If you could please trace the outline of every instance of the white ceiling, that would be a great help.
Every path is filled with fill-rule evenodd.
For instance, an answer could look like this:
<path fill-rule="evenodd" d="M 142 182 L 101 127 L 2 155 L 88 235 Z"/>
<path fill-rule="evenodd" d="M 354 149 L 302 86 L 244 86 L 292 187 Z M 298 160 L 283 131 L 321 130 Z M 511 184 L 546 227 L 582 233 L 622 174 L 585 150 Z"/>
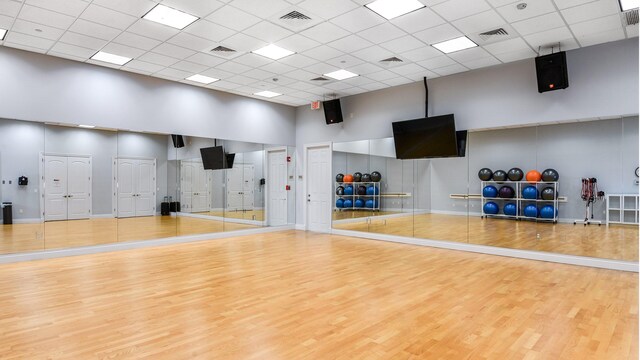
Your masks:
<path fill-rule="evenodd" d="M 268 90 L 285 94 L 267 101 L 299 106 L 333 92 L 342 97 L 422 80 L 423 75 L 432 78 L 534 57 L 541 46 L 545 54 L 549 45 L 560 43 L 563 51 L 638 36 L 638 25 L 626 26 L 617 0 L 421 0 L 427 7 L 389 21 L 362 6 L 374 0 L 36 0 L 0 0 L 0 27 L 9 30 L 1 45 L 70 59 L 257 98 L 253 93 Z M 181 31 L 142 19 L 158 2 L 201 18 Z M 429 45 L 465 34 L 481 46 L 445 55 Z M 295 55 L 274 61 L 249 52 L 271 43 L 295 51 Z M 120 68 L 88 59 L 99 50 L 135 59 Z M 348 80 L 319 82 L 311 79 L 339 69 L 346 69 L 361 75 Z M 280 17 L 295 10 L 312 18 L 301 25 L 284 22 Z M 209 85 L 201 85 L 184 79 L 196 73 L 222 79 Z M 238 51 L 229 57 L 215 56 L 209 51 L 220 45 Z M 479 33 L 503 27 L 509 34 L 482 40 Z M 380 60 L 394 56 L 403 59 L 402 63 L 382 64 Z M 515 9 L 520 2 L 528 3 L 524 10 Z"/>

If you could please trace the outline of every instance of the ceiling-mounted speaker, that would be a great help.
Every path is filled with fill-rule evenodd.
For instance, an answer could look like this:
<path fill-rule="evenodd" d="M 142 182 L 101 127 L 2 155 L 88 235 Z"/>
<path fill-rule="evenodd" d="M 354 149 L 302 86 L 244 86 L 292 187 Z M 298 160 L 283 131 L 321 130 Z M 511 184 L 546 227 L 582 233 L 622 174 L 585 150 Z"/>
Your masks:
<path fill-rule="evenodd" d="M 325 116 L 326 124 L 328 125 L 343 122 L 343 117 L 341 109 L 340 100 L 335 98 L 334 100 L 324 101 L 323 105 Z"/>
<path fill-rule="evenodd" d="M 182 148 L 185 146 L 183 136 L 181 135 L 171 135 L 171 136 L 173 143 L 174 148 Z"/>
<path fill-rule="evenodd" d="M 559 52 L 552 54 L 541 56 L 535 58 L 538 87 L 539 94 L 540 93 L 561 89 L 569 88 L 566 58 L 566 52 Z"/>

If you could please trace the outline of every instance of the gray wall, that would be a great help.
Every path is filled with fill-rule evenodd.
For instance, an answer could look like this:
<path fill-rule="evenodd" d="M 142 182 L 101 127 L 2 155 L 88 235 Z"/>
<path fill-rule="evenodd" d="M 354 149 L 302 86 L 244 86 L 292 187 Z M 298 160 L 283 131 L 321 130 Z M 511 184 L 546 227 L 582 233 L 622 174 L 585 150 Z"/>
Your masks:
<path fill-rule="evenodd" d="M 287 106 L 151 77 L 39 54 L 4 47 L 0 48 L 0 118 L 71 124 L 87 124 L 110 128 L 204 136 L 255 142 L 293 145 L 295 141 L 295 108 Z"/>

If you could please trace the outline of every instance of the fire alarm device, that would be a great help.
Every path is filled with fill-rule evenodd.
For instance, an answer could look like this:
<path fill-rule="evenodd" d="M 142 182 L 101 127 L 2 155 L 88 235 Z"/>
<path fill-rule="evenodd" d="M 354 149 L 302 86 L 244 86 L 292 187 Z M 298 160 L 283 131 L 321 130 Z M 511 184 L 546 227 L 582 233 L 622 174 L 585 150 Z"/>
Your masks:
<path fill-rule="evenodd" d="M 286 185 L 286 188 L 284 188 L 288 191 L 292 189 L 291 188 L 290 185 Z"/>
<path fill-rule="evenodd" d="M 287 156 L 287 162 L 291 162 L 291 156 Z"/>
<path fill-rule="evenodd" d="M 314 110 L 319 110 L 321 105 L 321 102 L 319 101 L 313 101 L 311 104 L 311 109 Z"/>

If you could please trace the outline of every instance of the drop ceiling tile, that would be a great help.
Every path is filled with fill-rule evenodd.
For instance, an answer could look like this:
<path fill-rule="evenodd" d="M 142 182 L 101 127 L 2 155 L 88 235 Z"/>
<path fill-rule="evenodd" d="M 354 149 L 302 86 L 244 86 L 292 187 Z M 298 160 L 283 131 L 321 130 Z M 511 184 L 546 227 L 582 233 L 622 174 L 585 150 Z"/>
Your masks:
<path fill-rule="evenodd" d="M 350 67 L 350 70 L 356 73 L 361 75 L 365 75 L 377 72 L 384 70 L 381 66 L 378 66 L 371 63 L 364 63 L 356 65 Z"/>
<path fill-rule="evenodd" d="M 219 42 L 235 34 L 236 31 L 219 25 L 209 21 L 202 19 L 190 25 L 182 31 L 212 41 Z"/>
<path fill-rule="evenodd" d="M 276 42 L 276 45 L 295 52 L 300 53 L 305 51 L 316 47 L 321 45 L 320 43 L 314 40 L 310 39 L 298 34 L 295 34 L 291 36 Z"/>
<path fill-rule="evenodd" d="M 492 57 L 487 51 L 480 47 L 475 47 L 473 48 L 467 49 L 448 54 L 449 57 L 458 62 L 462 62 L 475 60 L 487 57 Z"/>
<path fill-rule="evenodd" d="M 307 0 L 300 3 L 299 5 L 301 8 L 314 13 L 327 20 L 348 12 L 358 7 L 357 3 L 347 0 Z"/>
<path fill-rule="evenodd" d="M 157 46 L 161 43 L 160 41 L 128 32 L 123 32 L 117 37 L 113 40 L 113 42 L 149 51 Z"/>
<path fill-rule="evenodd" d="M 20 10 L 22 5 L 20 2 L 11 0 L 0 0 L 0 14 L 3 14 L 8 17 L 16 17 L 18 14 Z"/>
<path fill-rule="evenodd" d="M 291 36 L 293 32 L 271 23 L 267 21 L 261 21 L 261 22 L 250 27 L 244 30 L 243 33 L 250 36 L 268 43 L 273 43 L 286 37 Z"/>
<path fill-rule="evenodd" d="M 184 59 L 193 55 L 196 53 L 195 51 L 178 46 L 168 43 L 163 43 L 153 49 L 153 52 L 159 54 L 171 57 L 178 59 Z"/>
<path fill-rule="evenodd" d="M 144 19 L 140 19 L 128 28 L 127 31 L 130 32 L 147 37 L 161 41 L 166 41 L 180 32 L 179 30 L 166 26 Z"/>
<path fill-rule="evenodd" d="M 386 20 L 382 17 L 369 10 L 364 7 L 361 7 L 339 16 L 331 20 L 332 23 L 350 32 L 355 33 L 380 24 L 384 23 Z"/>
<path fill-rule="evenodd" d="M 318 77 L 318 75 L 314 73 L 306 71 L 301 69 L 298 69 L 293 71 L 286 74 L 286 76 L 296 80 L 305 81 L 309 81 L 314 78 Z"/>
<path fill-rule="evenodd" d="M 237 33 L 224 41 L 223 46 L 226 46 L 241 52 L 248 52 L 252 51 L 257 50 L 269 44 L 268 43 L 246 35 L 242 33 Z"/>
<path fill-rule="evenodd" d="M 289 65 L 298 68 L 303 68 L 316 63 L 318 62 L 318 60 L 299 54 L 296 54 L 289 56 L 278 61 L 282 62 L 281 63 Z"/>
<path fill-rule="evenodd" d="M 235 0 L 229 4 L 245 12 L 264 19 L 269 17 L 290 6 L 289 4 L 282 0 Z"/>
<path fill-rule="evenodd" d="M 88 6 L 87 2 L 80 0 L 26 0 L 26 4 L 32 5 L 41 8 L 53 11 L 59 13 L 68 15 L 74 17 L 78 17 L 84 10 Z"/>
<path fill-rule="evenodd" d="M 510 62 L 536 57 L 537 55 L 533 50 L 529 49 L 525 49 L 521 50 L 517 50 L 508 52 L 499 53 L 494 56 L 503 62 Z"/>
<path fill-rule="evenodd" d="M 0 15 L 0 28 L 6 29 L 10 29 L 11 27 L 14 22 L 14 18 L 13 17 L 5 16 L 1 14 Z"/>
<path fill-rule="evenodd" d="M 215 42 L 187 33 L 181 32 L 166 42 L 172 44 L 198 52 L 205 52 L 209 51 L 215 47 Z"/>
<path fill-rule="evenodd" d="M 405 75 L 414 74 L 423 71 L 427 71 L 424 68 L 416 64 L 411 63 L 409 64 L 401 65 L 389 70 L 393 72 L 400 75 Z"/>
<path fill-rule="evenodd" d="M 315 85 L 309 82 L 295 82 L 297 83 L 290 84 L 289 87 L 293 88 L 291 89 L 301 90 L 305 90 L 312 89 L 316 88 Z M 317 77 L 317 74 L 313 74 L 316 75 Z"/>
<path fill-rule="evenodd" d="M 619 29 L 622 30 L 622 25 L 618 13 L 613 15 L 607 16 L 596 19 L 583 22 L 572 25 L 570 27 L 574 34 L 578 39 L 581 43 L 580 38 L 582 37 L 599 33 L 606 33 L 606 32 Z"/>
<path fill-rule="evenodd" d="M 475 0 L 471 1 L 465 0 L 450 0 L 431 7 L 432 9 L 447 21 L 452 21 L 486 11 L 492 8 L 483 0 Z"/>
<path fill-rule="evenodd" d="M 497 8 L 498 7 L 503 6 L 508 4 L 519 3 L 523 1 L 521 0 L 487 0 L 492 6 Z"/>
<path fill-rule="evenodd" d="M 380 44 L 380 46 L 388 50 L 398 54 L 412 50 L 425 47 L 425 44 L 421 41 L 410 35 L 406 35 L 396 39 Z"/>
<path fill-rule="evenodd" d="M 24 20 L 40 24 L 45 24 L 52 27 L 65 30 L 74 22 L 75 18 L 71 16 L 36 7 L 24 4 L 18 18 Z"/>
<path fill-rule="evenodd" d="M 423 46 L 423 47 L 406 52 L 400 54 L 400 56 L 414 62 L 425 60 L 435 57 L 441 56 L 442 52 L 430 46 Z"/>
<path fill-rule="evenodd" d="M 387 22 L 359 32 L 358 34 L 359 36 L 372 42 L 379 43 L 388 41 L 399 38 L 407 34 L 406 33 L 393 25 L 391 23 Z"/>
<path fill-rule="evenodd" d="M 474 60 L 462 62 L 463 63 L 461 64 L 470 69 L 476 69 L 497 65 L 502 63 L 499 60 L 494 57 L 484 57 L 486 58 L 482 58 Z"/>
<path fill-rule="evenodd" d="M 596 0 L 554 0 L 554 1 L 556 5 L 559 9 L 565 9 L 567 8 L 576 6 L 595 1 L 598 1 Z"/>
<path fill-rule="evenodd" d="M 67 54 L 52 51 L 48 51 L 47 54 L 48 55 L 71 60 L 83 62 L 87 60 L 87 58 L 79 57 Z"/>
<path fill-rule="evenodd" d="M 501 27 L 505 23 L 495 10 L 489 10 L 471 16 L 453 21 L 452 24 L 463 33 L 468 35 L 475 34 Z"/>
<path fill-rule="evenodd" d="M 109 41 L 113 39 L 121 33 L 121 31 L 117 29 L 110 27 L 98 24 L 85 20 L 81 19 L 77 19 L 69 29 L 71 31 L 93 37 Z"/>
<path fill-rule="evenodd" d="M 357 51 L 375 45 L 367 40 L 366 40 L 357 35 L 350 35 L 344 38 L 328 43 L 327 45 L 340 51 L 346 53 L 352 53 Z"/>
<path fill-rule="evenodd" d="M 263 70 L 278 74 L 283 74 L 294 70 L 297 69 L 293 67 L 288 65 L 277 62 L 272 62 L 260 68 Z"/>
<path fill-rule="evenodd" d="M 205 18 L 208 19 L 207 20 L 222 26 L 233 29 L 237 31 L 240 31 L 249 27 L 261 21 L 259 17 L 254 16 L 232 6 L 226 5 Z"/>
<path fill-rule="evenodd" d="M 430 45 L 462 36 L 463 34 L 448 23 L 447 23 L 416 33 L 414 36 L 429 45 Z"/>
<path fill-rule="evenodd" d="M 197 74 L 209 68 L 207 66 L 183 60 L 171 65 L 171 69 L 172 68 L 193 73 L 193 74 Z"/>
<path fill-rule="evenodd" d="M 413 80 L 405 78 L 406 77 L 397 77 L 399 78 L 395 78 L 387 80 L 381 82 L 389 86 L 397 86 L 415 82 Z"/>
<path fill-rule="evenodd" d="M 390 22 L 405 31 L 411 34 L 446 23 L 444 19 L 427 7 L 421 9 L 399 17 L 390 20 Z"/>
<path fill-rule="evenodd" d="M 620 8 L 618 2 L 613 0 L 599 0 L 582 5 L 562 10 L 561 13 L 569 25 L 590 20 L 609 15 L 620 13 Z"/>
<path fill-rule="evenodd" d="M 358 86 L 371 83 L 375 81 L 365 76 L 357 76 L 359 77 L 355 77 L 344 80 L 342 82 L 351 86 Z"/>
<path fill-rule="evenodd" d="M 581 35 L 576 35 L 578 40 L 582 46 L 589 46 L 607 42 L 616 41 L 624 39 L 625 35 L 623 30 L 620 26 L 620 28 L 615 28 L 608 30 L 590 34 L 579 36 Z"/>
<path fill-rule="evenodd" d="M 359 65 L 363 63 L 364 61 L 360 59 L 350 55 L 343 55 L 326 61 L 327 64 L 332 65 L 338 69 L 349 69 L 353 66 Z"/>
<path fill-rule="evenodd" d="M 447 66 L 455 65 L 456 63 L 455 61 L 448 57 L 444 55 L 438 57 L 436 57 L 426 60 L 418 62 L 419 65 L 429 70 L 433 70 L 439 68 Z"/>
<path fill-rule="evenodd" d="M 514 23 L 512 25 L 519 33 L 521 35 L 527 35 L 538 32 L 552 29 L 565 26 L 564 21 L 558 12 L 553 12 L 547 14 Z"/>
<path fill-rule="evenodd" d="M 134 59 L 125 65 L 124 67 L 147 72 L 152 73 L 153 73 L 157 72 L 165 68 L 163 66 Z"/>
<path fill-rule="evenodd" d="M 396 54 L 379 46 L 375 45 L 368 48 L 351 53 L 355 56 L 368 62 L 377 63 L 382 60 L 389 58 L 396 55 Z"/>
<path fill-rule="evenodd" d="M 516 51 L 531 50 L 525 41 L 521 38 L 515 38 L 507 40 L 490 44 L 484 46 L 484 49 L 488 51 L 493 55 L 506 53 Z"/>
<path fill-rule="evenodd" d="M 317 74 L 318 76 L 337 70 L 335 66 L 333 65 L 322 62 L 323 63 L 319 63 L 306 67 L 305 70 Z"/>
<path fill-rule="evenodd" d="M 97 5 L 127 14 L 140 18 L 156 6 L 155 2 L 148 0 L 93 0 L 92 3 Z"/>
<path fill-rule="evenodd" d="M 46 53 L 46 49 L 25 45 L 21 43 L 14 43 L 7 40 L 5 40 L 3 45 L 12 48 L 28 51 L 36 53 L 40 53 L 42 54 Z M 27 36 L 29 35 L 24 35 Z"/>
<path fill-rule="evenodd" d="M 527 7 L 522 10 L 517 9 L 516 4 L 511 4 L 497 8 L 498 12 L 510 23 L 516 22 L 556 11 L 555 7 L 551 0 L 537 0 L 527 2 Z"/>
<path fill-rule="evenodd" d="M 423 78 L 426 77 L 429 79 L 439 77 L 439 75 L 431 71 L 425 69 L 425 70 L 422 71 L 414 74 L 405 75 L 405 77 L 409 79 L 417 82 L 418 81 L 423 81 Z"/>
<path fill-rule="evenodd" d="M 248 71 L 243 74 L 244 76 L 252 78 L 258 80 L 272 79 L 276 77 L 277 77 L 277 75 L 273 73 L 260 69 L 253 69 Z"/>
<path fill-rule="evenodd" d="M 152 76 L 152 72 L 132 68 L 125 65 L 118 69 L 132 73 L 149 76 Z"/>
<path fill-rule="evenodd" d="M 260 67 L 268 64 L 274 61 L 263 56 L 251 53 L 247 53 L 236 58 L 232 61 L 251 67 Z"/>
<path fill-rule="evenodd" d="M 235 75 L 234 74 L 226 71 L 224 71 L 216 68 L 212 68 L 201 72 L 201 75 L 219 79 L 227 79 Z"/>
<path fill-rule="evenodd" d="M 171 68 L 166 68 L 154 73 L 154 76 L 159 76 L 172 80 L 182 80 L 192 75 L 191 73 Z"/>
<path fill-rule="evenodd" d="M 63 30 L 47 26 L 26 21 L 18 19 L 14 22 L 11 31 L 52 40 L 57 40 L 64 32 Z M 42 30 L 37 32 L 36 29 Z"/>
<path fill-rule="evenodd" d="M 317 25 L 301 32 L 300 34 L 308 38 L 318 41 L 322 43 L 328 43 L 333 41 L 350 35 L 349 32 L 333 24 L 328 22 L 324 22 Z"/>
<path fill-rule="evenodd" d="M 567 27 L 561 27 L 554 29 L 545 31 L 529 35 L 524 36 L 524 39 L 528 42 L 531 47 L 535 49 L 540 46 L 544 46 L 561 41 L 567 39 L 572 39 L 573 36 Z"/>
<path fill-rule="evenodd" d="M 49 53 L 55 52 L 56 53 L 72 56 L 75 58 L 82 58 L 83 60 L 87 60 L 97 52 L 96 50 L 86 48 L 59 42 L 52 46 Z"/>
<path fill-rule="evenodd" d="M 59 40 L 61 42 L 82 47 L 83 47 L 97 51 L 107 44 L 107 41 L 100 39 L 71 32 L 67 31 L 63 35 Z"/>
<path fill-rule="evenodd" d="M 225 80 L 221 80 L 209 85 L 208 87 L 213 88 L 217 88 L 227 90 L 237 89 L 238 88 L 242 86 L 240 84 L 236 84 Z"/>
<path fill-rule="evenodd" d="M 435 69 L 432 71 L 442 76 L 450 75 L 453 74 L 467 71 L 468 69 L 465 67 L 459 64 L 455 64 L 451 65 Z"/>
<path fill-rule="evenodd" d="M 8 32 L 5 38 L 5 44 L 20 45 L 46 51 L 54 44 L 54 41 L 47 39 L 39 37 L 23 34 L 15 32 Z"/>
<path fill-rule="evenodd" d="M 90 4 L 82 14 L 80 18 L 103 25 L 108 26 L 122 30 L 126 29 L 138 20 L 138 18 L 93 4 Z"/>
<path fill-rule="evenodd" d="M 311 58 L 316 59 L 319 61 L 325 61 L 343 54 L 343 52 L 325 45 L 321 45 L 321 46 L 308 50 L 302 53 L 302 54 Z"/>
<path fill-rule="evenodd" d="M 201 18 L 206 16 L 210 14 L 214 11 L 220 8 L 224 5 L 222 2 L 214 0 L 208 0 L 204 1 L 200 0 L 163 0 L 162 4 L 187 13 Z"/>
<path fill-rule="evenodd" d="M 346 89 L 352 87 L 352 86 L 346 83 L 338 81 L 339 82 L 335 82 L 329 83 L 324 85 L 324 89 L 325 88 L 333 90 L 341 90 Z"/>
<path fill-rule="evenodd" d="M 141 60 L 155 64 L 167 67 L 172 65 L 178 61 L 178 59 L 160 54 L 152 52 L 147 52 L 136 59 Z"/>
<path fill-rule="evenodd" d="M 388 80 L 393 78 L 398 77 L 398 74 L 388 70 L 384 70 L 382 71 L 370 74 L 367 75 L 367 78 L 377 81 L 381 81 Z"/>
<path fill-rule="evenodd" d="M 113 43 L 113 42 L 108 44 L 100 50 L 113 54 L 128 57 L 133 59 L 138 57 L 144 54 L 146 51 L 139 49 L 119 44 Z"/>
<path fill-rule="evenodd" d="M 633 25 L 631 26 L 626 26 L 625 29 L 627 34 L 627 38 L 638 37 L 639 33 L 639 26 L 637 25 Z"/>
<path fill-rule="evenodd" d="M 248 85 L 252 84 L 256 82 L 256 79 L 248 77 L 241 75 L 235 75 L 226 79 L 227 80 L 234 83 L 242 85 Z"/>
<path fill-rule="evenodd" d="M 251 68 L 247 66 L 237 63 L 231 62 L 227 62 L 216 66 L 216 69 L 218 69 L 232 73 L 237 74 L 241 74 L 250 70 L 251 70 Z"/>
<path fill-rule="evenodd" d="M 373 82 L 375 83 L 364 84 L 366 85 L 361 85 L 360 87 L 367 90 L 368 91 L 373 91 L 378 90 L 389 87 L 385 84 L 377 82 Z"/>

